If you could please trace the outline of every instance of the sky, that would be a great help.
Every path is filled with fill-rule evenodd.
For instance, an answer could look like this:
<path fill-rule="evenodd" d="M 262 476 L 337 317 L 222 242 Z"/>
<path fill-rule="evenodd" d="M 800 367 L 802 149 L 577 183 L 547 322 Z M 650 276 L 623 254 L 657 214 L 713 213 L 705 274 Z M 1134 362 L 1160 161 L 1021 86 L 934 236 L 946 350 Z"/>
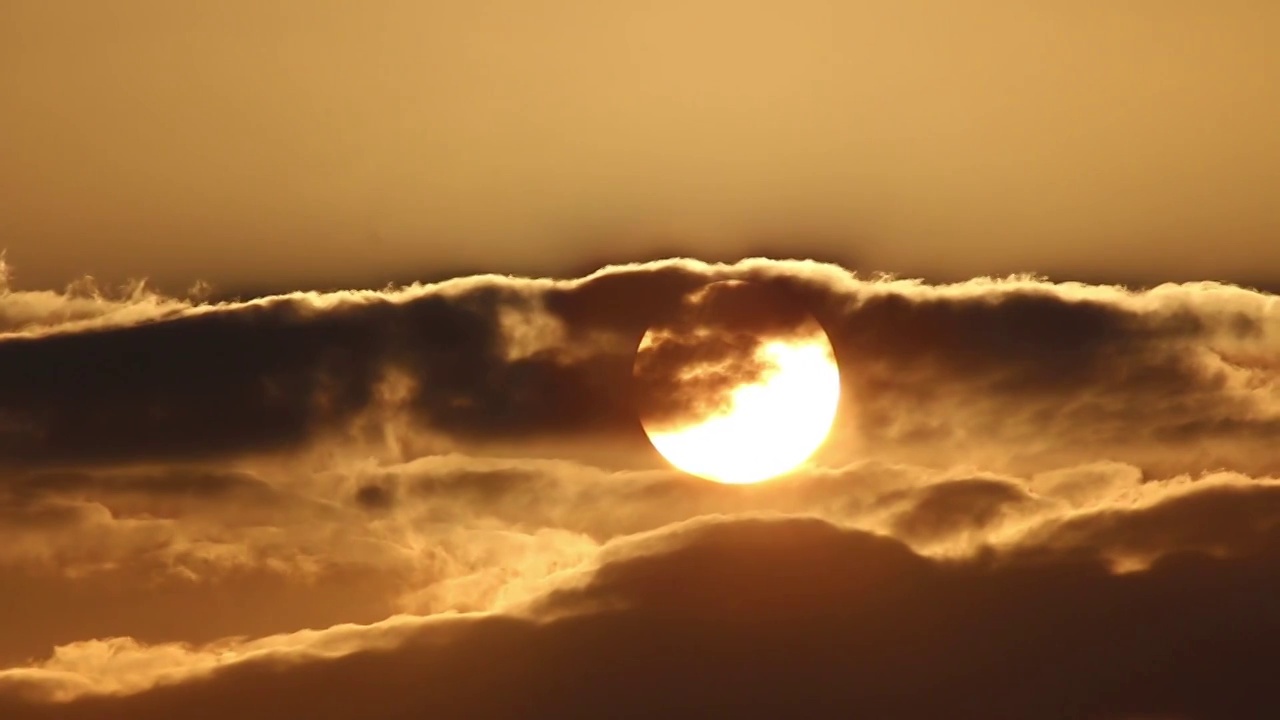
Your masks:
<path fill-rule="evenodd" d="M 1274 715 L 1273 656 L 1280 622 L 1280 295 L 1280 136 L 1277 132 L 1280 6 L 1270 2 L 712 2 L 90 2 L 0 0 L 0 538 L 0 716 L 8 720 L 817 717 L 1123 720 L 1246 720 Z M 819 450 L 789 473 L 757 484 L 720 484 L 680 469 L 649 436 L 706 418 L 772 371 L 759 352 L 816 333 L 840 371 L 833 419 Z M 818 417 L 795 409 L 760 416 L 766 433 L 708 442 L 706 459 L 738 462 Z"/>
<path fill-rule="evenodd" d="M 1060 279 L 1134 283 L 1210 279 L 1265 285 L 1280 257 L 1280 179 L 1278 6 L 1268 0 L 1083 2 L 815 0 L 662 0 L 642 4 L 577 0 L 438 2 L 434 0 L 229 0 L 225 2 L 6 0 L 0 3 L 0 158 L 0 240 L 26 288 L 59 287 L 87 272 L 113 284 L 144 276 L 175 293 L 201 279 L 232 293 L 381 285 L 474 272 L 575 275 L 610 262 L 689 254 L 725 261 L 749 254 L 827 259 L 864 269 L 958 281 L 974 275 L 1038 272 Z"/>

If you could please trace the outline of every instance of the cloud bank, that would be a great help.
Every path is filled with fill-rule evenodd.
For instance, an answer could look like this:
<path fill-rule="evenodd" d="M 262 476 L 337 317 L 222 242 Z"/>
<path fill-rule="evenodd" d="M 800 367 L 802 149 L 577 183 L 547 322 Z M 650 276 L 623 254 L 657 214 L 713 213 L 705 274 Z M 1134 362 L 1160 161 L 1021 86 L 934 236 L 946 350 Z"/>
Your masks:
<path fill-rule="evenodd" d="M 479 276 L 380 291 L 302 293 L 215 304 L 134 292 L 0 292 L 0 603 L 13 622 L 0 642 L 0 710 L 3 717 L 480 717 L 776 716 L 1181 718 L 1266 717 L 1266 655 L 1279 639 L 1280 560 L 1280 303 L 1274 295 L 1208 282 L 1138 290 L 1007 277 L 944 285 L 857 276 L 831 264 L 757 259 L 726 266 L 682 260 L 612 267 L 572 280 Z M 673 392 L 655 372 L 640 396 L 631 379 L 636 347 L 648 327 L 676 323 L 684 294 L 711 281 L 742 278 L 793 297 L 829 332 L 842 370 L 842 409 L 828 444 L 808 468 L 763 486 L 719 486 L 668 470 L 646 442 L 635 411 L 653 393 Z M 769 328 L 768 303 L 745 317 Z"/>

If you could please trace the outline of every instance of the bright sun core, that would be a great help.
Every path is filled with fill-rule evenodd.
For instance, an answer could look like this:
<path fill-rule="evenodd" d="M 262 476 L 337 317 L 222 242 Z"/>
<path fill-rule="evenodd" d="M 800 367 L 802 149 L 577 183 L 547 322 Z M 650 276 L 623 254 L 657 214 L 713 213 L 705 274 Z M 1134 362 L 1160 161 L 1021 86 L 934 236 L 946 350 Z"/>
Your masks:
<path fill-rule="evenodd" d="M 653 445 L 668 461 L 681 470 L 714 481 L 731 484 L 748 484 L 763 481 L 794 470 L 810 457 L 826 439 L 836 415 L 840 391 L 839 373 L 828 339 L 822 334 L 800 343 L 768 342 L 759 347 L 758 358 L 773 367 L 760 381 L 739 386 L 732 391 L 727 409 L 701 422 L 675 430 L 647 431 Z"/>

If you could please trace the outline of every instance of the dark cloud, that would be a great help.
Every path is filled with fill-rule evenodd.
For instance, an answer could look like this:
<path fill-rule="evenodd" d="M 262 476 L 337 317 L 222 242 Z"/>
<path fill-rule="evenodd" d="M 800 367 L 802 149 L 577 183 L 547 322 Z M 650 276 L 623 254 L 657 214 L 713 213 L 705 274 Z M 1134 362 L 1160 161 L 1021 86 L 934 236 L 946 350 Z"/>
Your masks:
<path fill-rule="evenodd" d="M 1106 456 L 1129 459 L 1161 472 L 1198 471 L 1227 465 L 1262 473 L 1272 469 L 1262 449 L 1262 436 L 1274 441 L 1275 395 L 1261 387 L 1273 382 L 1274 369 L 1259 363 L 1223 364 L 1210 349 L 1227 343 L 1276 348 L 1274 316 L 1259 311 L 1256 322 L 1272 327 L 1268 335 L 1242 331 L 1235 315 L 1219 315 L 1212 294 L 1191 291 L 1169 303 L 1134 302 L 1132 297 L 1077 298 L 1048 286 L 1029 286 L 957 297 L 886 293 L 863 300 L 841 314 L 833 336 L 867 447 L 904 445 L 904 452 L 939 453 L 953 462 L 998 445 L 1015 459 L 1035 463 L 1037 456 L 1071 455 L 1079 445 Z M 1220 465 L 1202 456 L 1192 458 L 1188 441 L 1214 445 Z M 1232 388 L 1233 374 L 1255 388 L 1251 391 Z M 1185 432 L 1188 424 L 1203 432 Z"/>
<path fill-rule="evenodd" d="M 540 356 L 506 362 L 495 310 L 499 288 L 484 287 L 456 301 L 430 295 L 399 303 L 377 295 L 320 308 L 307 299 L 284 298 L 136 326 L 0 342 L 0 367 L 9 384 L 1 401 L 7 422 L 0 436 L 0 450 L 8 464 L 60 464 L 215 457 L 296 446 L 343 426 L 375 401 L 377 388 L 388 370 L 402 369 L 418 383 L 410 404 L 420 417 L 463 437 L 484 431 L 500 434 L 550 432 L 611 416 L 604 387 L 621 384 L 592 367 L 574 368 Z"/>
<path fill-rule="evenodd" d="M 372 510 L 385 510 L 394 503 L 394 491 L 382 485 L 368 484 L 360 487 L 355 494 L 355 500 L 359 505 Z"/>
<path fill-rule="evenodd" d="M 0 345 L 0 365 L 11 380 L 3 399 L 6 413 L 24 426 L 0 436 L 0 449 L 9 463 L 41 463 L 151 459 L 212 456 L 300 441 L 335 419 L 351 413 L 368 402 L 376 377 L 374 324 L 349 308 L 310 317 L 298 303 L 286 300 L 267 305 L 246 307 L 137 326 L 7 341 Z M 368 347 L 370 357 L 356 350 Z"/>
<path fill-rule="evenodd" d="M 1273 606 L 1280 593 L 1280 539 L 1272 534 L 1248 553 L 1217 559 L 1196 553 L 1171 555 L 1144 572 L 1116 576 L 1096 557 L 1073 555 L 932 561 L 887 538 L 842 530 L 811 519 L 705 523 L 672 532 L 663 548 L 608 563 L 584 588 L 558 592 L 541 611 L 554 619 L 475 618 L 426 626 L 388 648 L 300 661 L 281 655 L 245 659 L 207 676 L 125 697 L 90 698 L 54 707 L 12 704 L 7 717 L 111 718 L 224 717 L 406 718 L 437 714 L 453 717 L 706 717 L 708 713 L 753 718 L 847 716 L 911 718 L 1078 717 L 1268 718 L 1271 696 L 1268 657 L 1280 634 Z"/>
<path fill-rule="evenodd" d="M 915 541 L 929 541 L 953 536 L 959 533 L 984 530 L 1003 514 L 1033 500 L 1024 487 L 1008 481 L 980 479 L 963 479 L 939 483 L 911 491 L 915 495 L 904 510 L 893 519 L 892 526 L 895 536 Z M 890 494 L 886 500 L 891 501 L 900 493 Z"/>
<path fill-rule="evenodd" d="M 758 352 L 769 341 L 821 338 L 823 331 L 803 302 L 776 286 L 735 280 L 710 283 L 687 294 L 673 315 L 653 321 L 637 352 L 634 368 L 636 409 L 648 429 L 695 424 L 728 407 L 731 392 L 740 385 L 757 382 L 775 367 Z"/>
<path fill-rule="evenodd" d="M 1280 528 L 1280 488 L 1273 485 L 1262 487 L 1225 483 L 1176 494 L 1138 512 L 1114 507 L 1048 524 L 1034 535 L 1035 546 L 1045 545 L 1061 550 L 1104 550 L 1118 557 L 1145 560 L 1182 550 L 1216 554 L 1231 554 L 1246 551 L 1261 551 Z"/>
<path fill-rule="evenodd" d="M 817 263 L 750 261 L 727 267 L 674 261 L 612 269 L 572 282 L 482 277 L 396 292 L 282 296 L 249 303 L 160 313 L 146 323 L 114 318 L 96 326 L 0 340 L 0 451 L 10 467 L 224 457 L 302 447 L 383 413 L 458 442 L 520 444 L 540 439 L 611 438 L 624 453 L 646 453 L 636 412 L 680 402 L 667 372 L 641 373 L 653 382 L 632 383 L 633 354 L 646 328 L 678 321 L 681 298 L 710 281 L 739 278 L 763 292 L 716 292 L 707 315 L 744 330 L 711 345 L 664 344 L 662 369 L 704 352 L 741 360 L 756 331 L 790 327 L 810 311 L 831 335 L 840 362 L 846 394 L 838 445 L 897 461 L 961 462 L 1003 455 L 1006 470 L 1027 471 L 1075 462 L 1074 448 L 1084 443 L 1105 457 L 1137 463 L 1162 474 L 1228 467 L 1261 474 L 1275 469 L 1269 452 L 1280 412 L 1276 391 L 1279 321 L 1267 295 L 1218 285 L 1169 286 L 1141 292 L 1024 280 L 970 282 L 947 286 L 856 279 L 838 268 Z M 779 293 L 795 302 L 761 301 Z"/>

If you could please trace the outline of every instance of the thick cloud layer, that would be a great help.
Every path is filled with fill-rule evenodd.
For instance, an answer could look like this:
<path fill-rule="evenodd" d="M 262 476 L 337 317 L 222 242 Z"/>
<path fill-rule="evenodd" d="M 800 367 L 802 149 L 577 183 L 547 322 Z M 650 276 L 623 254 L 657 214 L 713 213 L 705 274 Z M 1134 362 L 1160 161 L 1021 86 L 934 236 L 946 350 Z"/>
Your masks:
<path fill-rule="evenodd" d="M 805 518 L 692 522 L 647 539 L 648 548 L 618 547 L 615 557 L 585 582 L 553 592 L 523 614 L 425 618 L 398 617 L 370 626 L 349 626 L 197 648 L 102 640 L 66 648 L 40 669 L 12 672 L 4 678 L 19 695 L 50 688 L 66 693 L 88 688 L 112 693 L 52 706 L 58 717 L 417 717 L 434 713 L 457 717 L 702 717 L 708 712 L 733 712 L 749 718 L 859 713 L 877 717 L 1265 717 L 1271 694 L 1266 658 L 1280 635 L 1272 606 L 1278 591 L 1276 533 L 1227 562 L 1197 553 L 1171 555 L 1144 572 L 1116 575 L 1089 553 L 1046 552 L 941 562 L 920 556 L 896 541 Z M 11 718 L 51 716 L 49 704 L 13 701 Z"/>
<path fill-rule="evenodd" d="M 1013 278 L 944 286 L 856 277 L 833 265 L 759 260 L 724 266 L 682 261 L 610 268 L 573 282 L 484 276 L 389 291 L 291 295 L 212 305 L 157 296 L 4 292 L 0 313 L 0 611 L 10 622 L 0 640 L 0 709 L 2 717 L 478 717 L 829 716 L 914 717 L 1265 718 L 1267 653 L 1280 637 L 1280 478 L 1280 304 L 1274 296 L 1218 284 L 1172 285 L 1141 291 Z M 831 334 L 844 380 L 842 416 L 819 458 L 792 476 L 756 486 L 719 486 L 666 469 L 647 444 L 636 416 L 648 393 L 676 393 L 678 386 L 631 384 L 636 347 L 650 326 L 675 327 L 687 292 L 717 279 L 745 279 L 793 299 Z M 743 323 L 795 322 L 730 302 Z"/>
<path fill-rule="evenodd" d="M 933 287 L 906 281 L 863 281 L 829 264 L 757 261 L 728 266 L 675 261 L 609 269 L 575 282 L 481 277 L 395 291 L 279 296 L 246 303 L 156 310 L 145 320 L 104 308 L 97 327 L 50 324 L 13 333 L 0 346 L 0 451 L 11 467 L 203 459 L 296 449 L 335 433 L 374 432 L 394 416 L 414 431 L 456 443 L 516 446 L 531 440 L 567 440 L 589 433 L 642 453 L 630 373 L 635 349 L 644 330 L 673 316 L 684 293 L 710 280 L 745 277 L 784 289 L 804 302 L 831 333 L 846 381 L 846 414 L 839 434 L 848 445 L 892 459 L 992 463 L 1023 471 L 1072 462 L 1078 446 L 1168 473 L 1226 468 L 1266 473 L 1275 470 L 1270 443 L 1280 429 L 1276 353 L 1280 346 L 1280 307 L 1273 296 L 1218 284 L 1174 285 L 1143 292 L 1015 279 Z"/>

